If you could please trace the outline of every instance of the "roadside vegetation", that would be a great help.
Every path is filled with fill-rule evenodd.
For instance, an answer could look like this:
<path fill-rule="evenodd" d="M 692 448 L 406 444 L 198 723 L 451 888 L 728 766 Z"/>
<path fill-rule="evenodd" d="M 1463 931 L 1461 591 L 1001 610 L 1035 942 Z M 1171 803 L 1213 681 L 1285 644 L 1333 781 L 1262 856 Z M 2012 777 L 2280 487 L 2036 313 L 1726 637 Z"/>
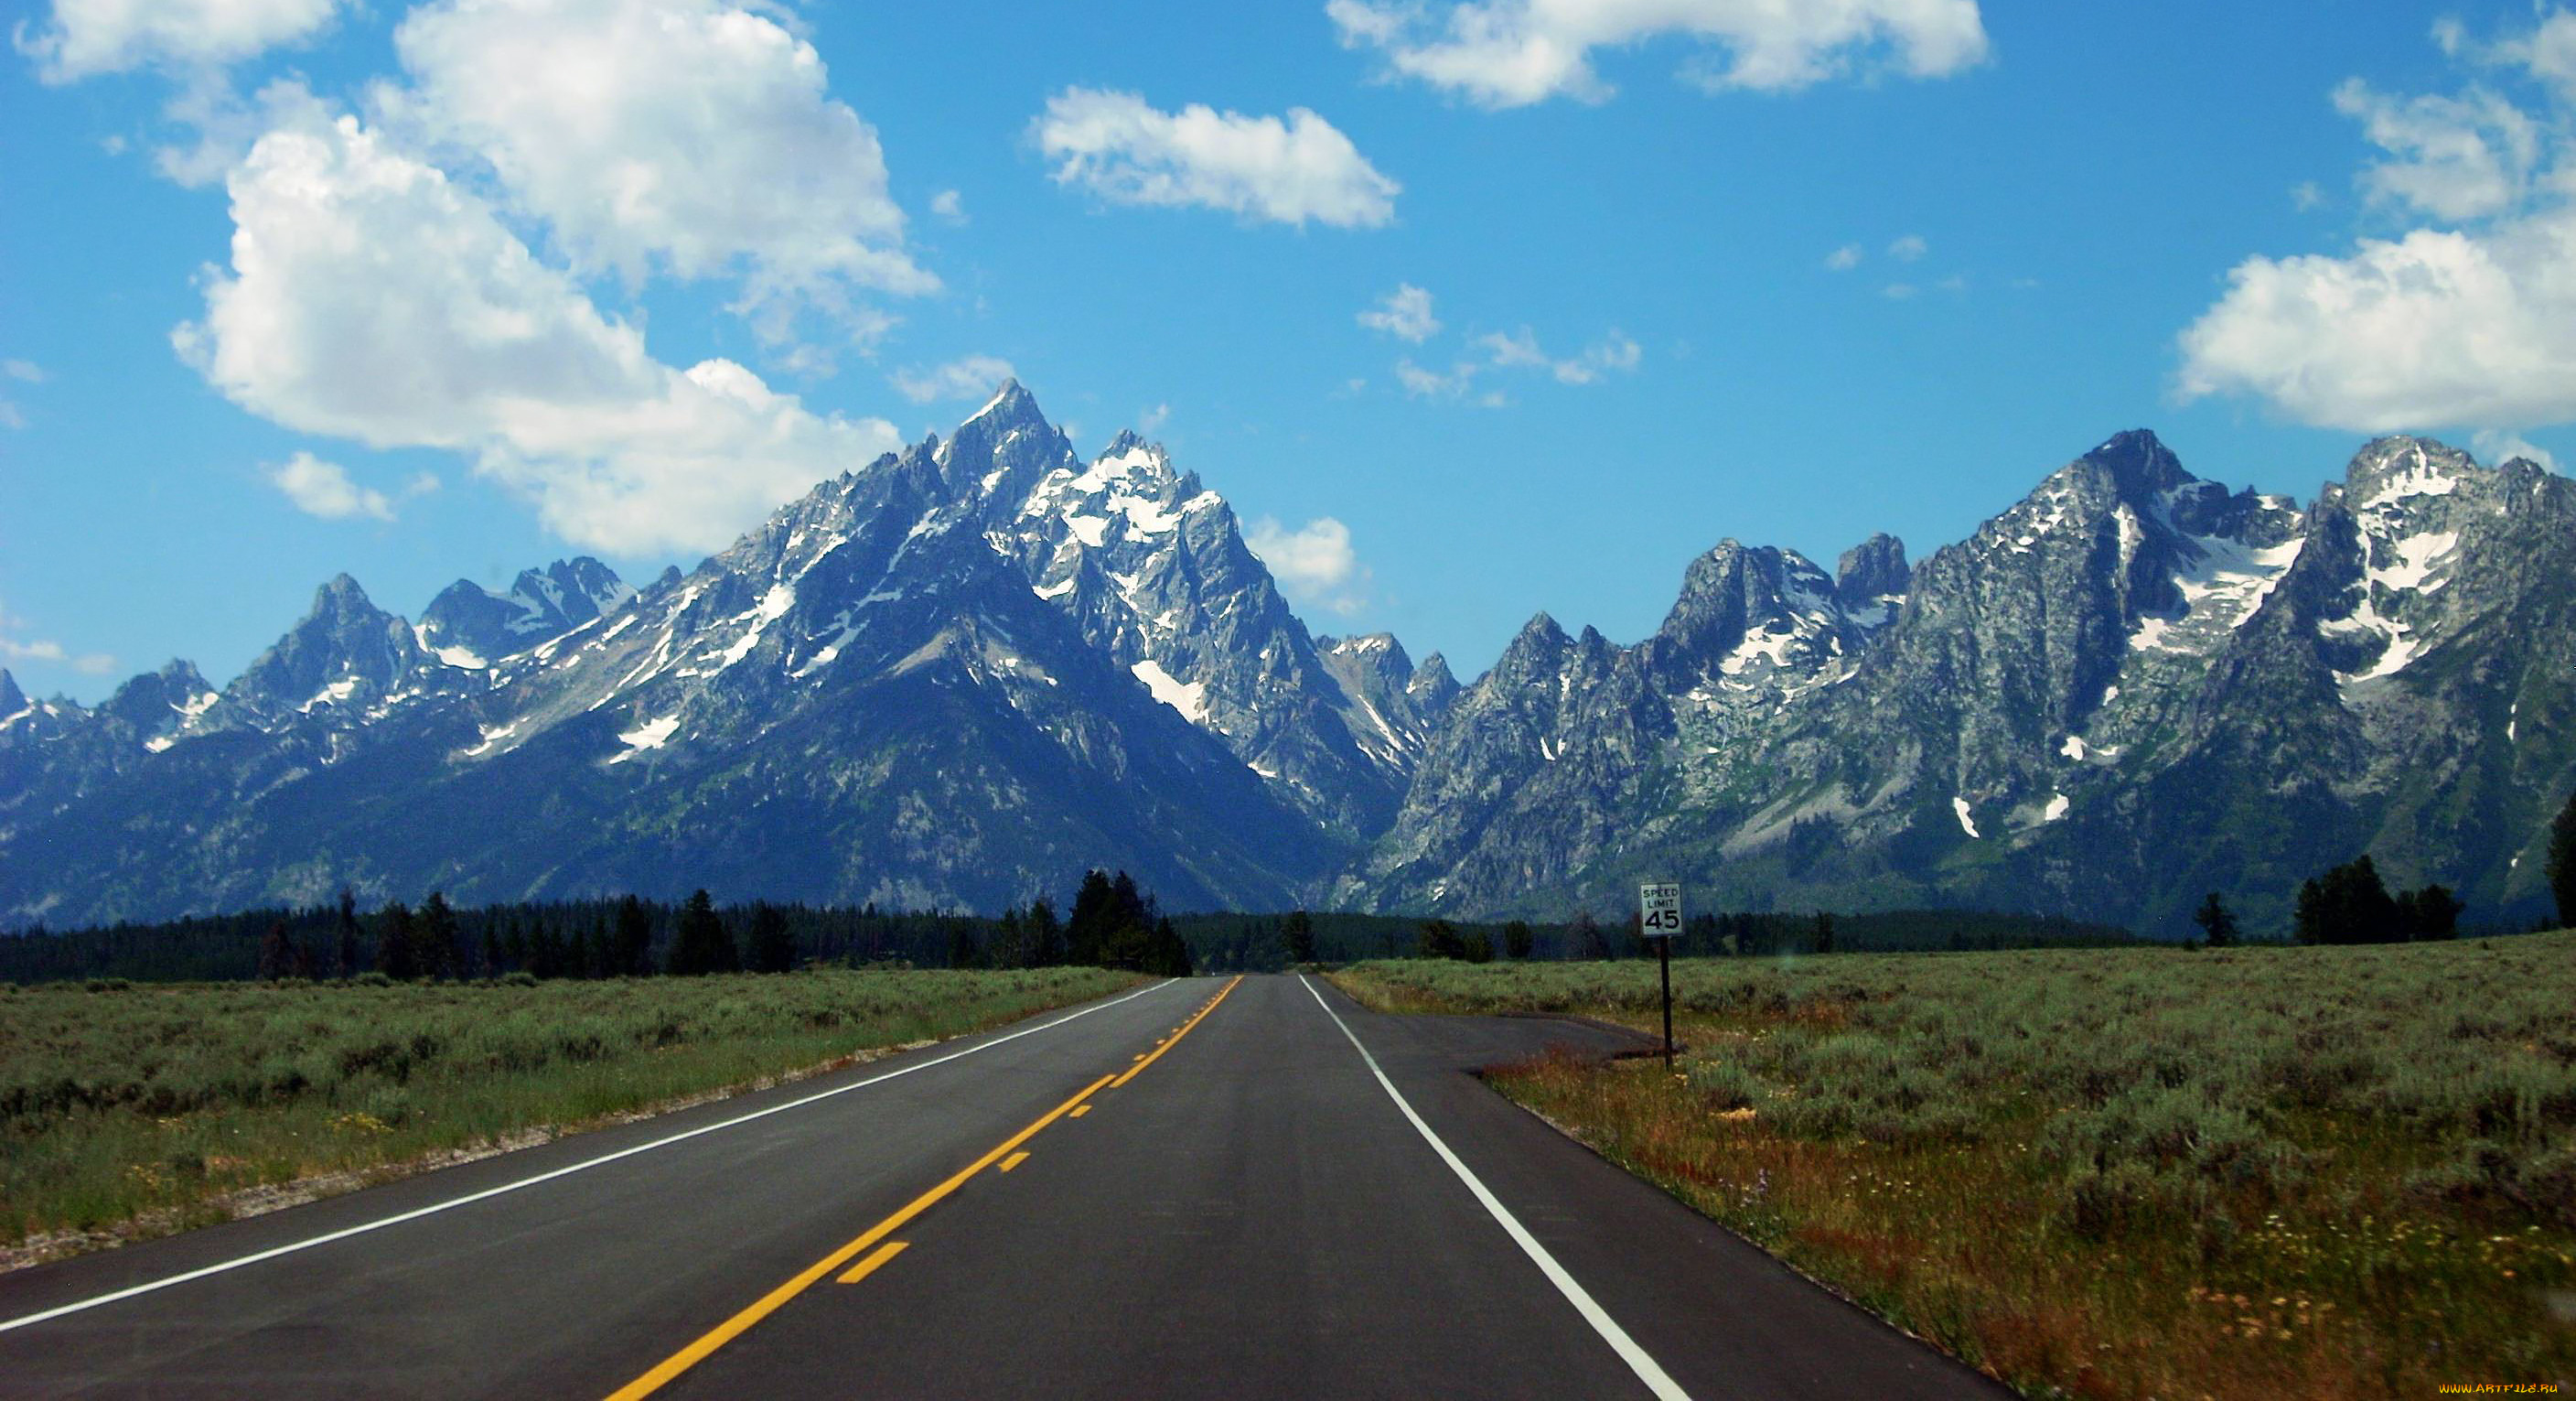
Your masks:
<path fill-rule="evenodd" d="M 2564 1382 L 2576 1373 L 2576 1003 L 2576 932 L 2458 942 L 1676 960 L 1672 968 L 1680 1062 L 1539 1060 L 1494 1071 L 1500 1090 L 1817 1278 L 2033 1395 L 2140 1398 L 2432 1395 L 2441 1384 Z M 1652 963 L 1478 964 L 1441 959 L 1362 963 L 1335 976 L 1354 995 L 1385 1010 L 1584 1013 L 1655 1031 L 1660 1002 Z"/>
<path fill-rule="evenodd" d="M 342 983 L 131 984 L 119 979 L 0 987 L 0 1256 L 21 1262 L 209 1222 L 268 1204 L 355 1186 L 720 1092 L 851 1064 L 886 1049 L 958 1035 L 1132 986 L 1139 974 L 1090 966 L 987 971 L 813 970 L 791 974 L 541 982 L 523 973 L 481 982 L 397 982 L 373 973 Z"/>

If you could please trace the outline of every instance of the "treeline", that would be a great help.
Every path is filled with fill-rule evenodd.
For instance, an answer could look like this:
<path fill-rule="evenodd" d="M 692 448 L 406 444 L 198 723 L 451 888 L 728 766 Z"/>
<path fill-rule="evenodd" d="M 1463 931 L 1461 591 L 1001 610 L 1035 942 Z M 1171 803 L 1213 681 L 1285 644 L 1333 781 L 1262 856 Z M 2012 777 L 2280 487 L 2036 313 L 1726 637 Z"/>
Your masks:
<path fill-rule="evenodd" d="M 2417 890 L 2392 893 L 2387 890 L 2371 857 L 2366 854 L 2304 882 L 2297 900 L 2293 936 L 2301 944 L 2366 944 L 2454 939 L 2464 906 L 2448 887 L 2434 882 Z"/>
<path fill-rule="evenodd" d="M 1203 968 L 1225 971 L 1273 971 L 1298 962 L 1336 963 L 1405 956 L 1485 959 L 1594 960 L 1654 955 L 1653 945 L 1639 937 L 1637 916 L 1609 924 L 1582 913 L 1564 922 L 1472 922 L 1299 910 L 1285 915 L 1201 915 L 1180 917 L 1177 924 Z M 2140 942 L 2124 928 L 2057 917 L 1940 910 L 1914 910 L 1841 915 L 1764 912 L 1705 913 L 1689 918 L 1672 951 L 1676 957 L 1758 956 L 1843 951 L 1883 952 L 1970 951 L 2048 947 L 2124 947 Z"/>
<path fill-rule="evenodd" d="M 137 981 L 218 981 L 296 977 L 320 980 L 361 977 L 470 979 L 522 975 L 540 979 L 786 971 L 806 966 L 1028 967 L 1078 963 L 1181 977 L 1193 970 L 1190 949 L 1158 906 L 1126 873 L 1087 872 L 1066 914 L 1043 897 L 994 917 L 766 902 L 718 906 L 704 889 L 676 905 L 639 898 L 530 902 L 458 909 L 434 891 L 416 907 L 397 901 L 363 913 L 349 892 L 329 906 L 263 909 L 222 916 L 0 937 L 0 983 L 119 978 Z"/>

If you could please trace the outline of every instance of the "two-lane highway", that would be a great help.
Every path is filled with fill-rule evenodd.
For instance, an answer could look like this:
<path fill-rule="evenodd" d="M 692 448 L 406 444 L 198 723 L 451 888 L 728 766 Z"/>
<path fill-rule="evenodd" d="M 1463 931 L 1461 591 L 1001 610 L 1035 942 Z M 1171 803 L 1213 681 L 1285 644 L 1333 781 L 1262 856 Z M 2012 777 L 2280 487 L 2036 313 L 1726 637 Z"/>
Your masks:
<path fill-rule="evenodd" d="M 863 1068 L 192 1234 L 0 1277 L 0 1396 L 1131 1397 L 1174 1396 L 1913 1397 L 2002 1395 L 1985 1380 L 1854 1310 L 1508 1104 L 1460 1071 L 1562 1042 L 1598 1052 L 1621 1044 L 1617 1034 L 1554 1020 L 1377 1017 L 1310 978 L 1175 981 Z"/>

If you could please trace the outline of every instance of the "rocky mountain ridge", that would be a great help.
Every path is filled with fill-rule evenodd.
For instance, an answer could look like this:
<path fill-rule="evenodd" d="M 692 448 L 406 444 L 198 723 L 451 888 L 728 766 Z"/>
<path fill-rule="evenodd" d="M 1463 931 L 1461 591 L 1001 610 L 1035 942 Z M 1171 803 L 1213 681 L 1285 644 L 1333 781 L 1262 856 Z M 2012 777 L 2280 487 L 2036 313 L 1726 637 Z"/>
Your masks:
<path fill-rule="evenodd" d="M 2205 889 L 2228 891 L 2261 923 L 2306 873 L 2367 848 L 2403 880 L 2446 879 L 2489 913 L 2538 901 L 2538 835 L 2576 774 L 2564 726 L 2576 664 L 2576 493 L 2527 461 L 2489 468 L 2427 439 L 2373 441 L 2308 506 L 2196 479 L 2148 432 L 2121 433 L 2049 476 L 2026 498 L 1917 564 L 1884 534 L 1843 553 L 1832 573 L 1794 551 L 1724 540 L 1688 566 L 1664 625 L 1627 646 L 1540 615 L 1469 685 L 1388 635 L 1317 636 L 1290 609 L 1223 498 L 1133 433 L 1086 461 L 1014 382 L 957 428 L 824 483 L 703 564 L 634 589 L 594 559 L 523 571 L 506 592 L 458 581 L 411 622 L 378 607 L 345 575 L 322 586 L 311 613 L 221 690 L 180 661 L 129 682 L 96 708 L 30 699 L 0 671 L 0 925 L 148 917 L 331 894 L 495 899 L 702 884 L 787 898 L 996 908 L 1100 864 L 1131 868 L 1177 907 L 1334 905 L 1473 916 L 1621 910 L 1640 876 L 1684 879 L 1699 909 L 1971 905 L 2068 913 L 2172 933 Z"/>

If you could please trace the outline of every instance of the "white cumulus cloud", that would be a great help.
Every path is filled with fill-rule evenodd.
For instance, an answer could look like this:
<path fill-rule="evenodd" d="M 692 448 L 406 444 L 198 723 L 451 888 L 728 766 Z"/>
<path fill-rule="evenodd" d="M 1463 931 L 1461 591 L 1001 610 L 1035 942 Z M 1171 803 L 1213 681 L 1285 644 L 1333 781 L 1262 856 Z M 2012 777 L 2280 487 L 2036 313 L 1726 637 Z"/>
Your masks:
<path fill-rule="evenodd" d="M 1426 340 L 1443 328 L 1433 313 L 1431 294 L 1425 289 L 1409 284 L 1400 284 L 1398 289 L 1382 300 L 1377 307 L 1356 314 L 1359 324 L 1417 344 Z"/>
<path fill-rule="evenodd" d="M 2514 66 L 2539 89 L 2546 112 L 2535 116 L 2480 86 L 2459 97 L 2395 99 L 2353 81 L 2337 89 L 2334 102 L 2383 154 L 2360 172 L 2360 184 L 2379 206 L 2440 220 L 2389 237 L 2360 237 L 2348 252 L 2249 257 L 2228 272 L 2226 293 L 2180 334 L 2178 390 L 2186 399 L 2221 393 L 2252 395 L 2302 423 L 2366 432 L 2453 427 L 2507 431 L 2576 419 L 2576 171 L 2564 139 L 2570 95 L 2556 66 L 2562 42 L 2576 46 L 2576 21 L 2553 11 L 2533 35 L 2486 46 L 2471 44 L 2456 25 L 2437 37 L 2460 61 Z"/>
<path fill-rule="evenodd" d="M 385 447 L 428 446 L 468 453 L 478 470 L 532 501 L 547 526 L 571 542 L 621 554 L 716 547 L 815 481 L 869 460 L 898 443 L 891 424 L 816 415 L 736 363 L 714 358 L 680 371 L 651 357 L 639 329 L 599 312 L 567 274 L 542 264 L 481 198 L 376 131 L 307 99 L 258 140 L 227 181 L 235 230 L 230 267 L 204 274 L 205 315 L 172 333 L 181 356 L 236 404 L 286 427 Z"/>
<path fill-rule="evenodd" d="M 1857 243 L 1847 243 L 1834 250 L 1824 261 L 1825 266 L 1832 271 L 1848 271 L 1857 266 L 1864 257 L 1862 248 Z"/>
<path fill-rule="evenodd" d="M 919 405 L 946 400 L 982 399 L 990 395 L 1003 381 L 1016 377 L 1010 361 L 987 355 L 969 355 L 942 365 L 896 371 L 890 378 L 894 386 L 904 397 Z"/>
<path fill-rule="evenodd" d="M 1157 110 L 1133 93 L 1071 87 L 1051 98 L 1030 131 L 1041 152 L 1054 162 L 1054 180 L 1083 187 L 1103 199 L 1126 204 L 1209 207 L 1253 218 L 1303 226 L 1309 220 L 1339 227 L 1377 227 L 1392 221 L 1399 184 L 1373 168 L 1344 134 L 1310 109 L 1292 107 L 1285 118 L 1222 112 L 1194 103 L 1173 114 Z"/>
<path fill-rule="evenodd" d="M 1265 515 L 1252 522 L 1245 531 L 1245 544 L 1265 563 L 1284 591 L 1299 602 L 1347 615 L 1364 607 L 1372 573 L 1359 561 L 1348 528 L 1335 517 L 1319 517 L 1291 531 L 1274 518 Z"/>
<path fill-rule="evenodd" d="M 394 519 L 393 501 L 385 493 L 356 484 L 341 465 L 299 451 L 284 463 L 265 470 L 266 477 L 299 510 L 322 519 L 342 519 L 362 515 L 386 522 Z"/>
<path fill-rule="evenodd" d="M 961 193 L 955 189 L 946 189 L 935 193 L 929 203 L 929 208 L 935 216 L 951 224 L 962 225 L 968 222 L 968 216 L 965 211 Z"/>
<path fill-rule="evenodd" d="M 1886 251 L 1890 257 L 1903 262 L 1919 261 L 1928 251 L 1928 242 L 1920 234 L 1906 234 L 1892 241 Z"/>
<path fill-rule="evenodd" d="M 2542 130 L 2534 120 L 2498 94 L 2477 89 L 2460 98 L 2429 95 L 2400 100 L 2374 91 L 2357 77 L 2339 85 L 2332 98 L 2338 111 L 2361 122 L 2368 139 L 2388 154 L 2365 169 L 2360 182 L 2373 200 L 2401 205 L 2442 220 L 2464 220 L 2494 214 L 2519 202 L 2541 153 Z"/>
<path fill-rule="evenodd" d="M 53 0 L 50 23 L 33 31 L 22 21 L 11 32 L 16 49 L 35 60 L 41 80 L 57 84 L 158 63 L 188 68 L 227 64 L 311 35 L 332 21 L 339 0 Z"/>
<path fill-rule="evenodd" d="M 1612 91 L 1591 66 L 1593 50 L 1625 47 L 1668 35 L 1696 39 L 1702 46 L 1682 71 L 1685 79 L 1707 89 L 1795 90 L 1843 74 L 1862 62 L 1929 79 L 1954 73 L 1983 60 L 1989 48 L 1976 0 L 1561 0 L 1473 0 L 1469 3 L 1424 4 L 1421 0 L 1329 0 L 1325 8 L 1346 47 L 1379 50 L 1392 70 L 1495 108 L 1527 105 L 1560 95 L 1598 102 Z"/>
<path fill-rule="evenodd" d="M 759 6 L 712 0 L 440 0 L 413 11 L 396 31 L 396 48 L 414 86 L 377 94 L 396 130 L 488 162 L 513 208 L 543 221 L 580 269 L 612 269 L 634 284 L 657 270 L 687 279 L 739 274 L 743 291 L 737 310 L 761 314 L 774 340 L 799 308 L 838 313 L 862 340 L 888 323 L 850 301 L 855 290 L 919 295 L 940 285 L 903 250 L 905 215 L 888 193 L 888 170 L 876 132 L 850 106 L 827 95 L 825 66 L 815 49 Z"/>

